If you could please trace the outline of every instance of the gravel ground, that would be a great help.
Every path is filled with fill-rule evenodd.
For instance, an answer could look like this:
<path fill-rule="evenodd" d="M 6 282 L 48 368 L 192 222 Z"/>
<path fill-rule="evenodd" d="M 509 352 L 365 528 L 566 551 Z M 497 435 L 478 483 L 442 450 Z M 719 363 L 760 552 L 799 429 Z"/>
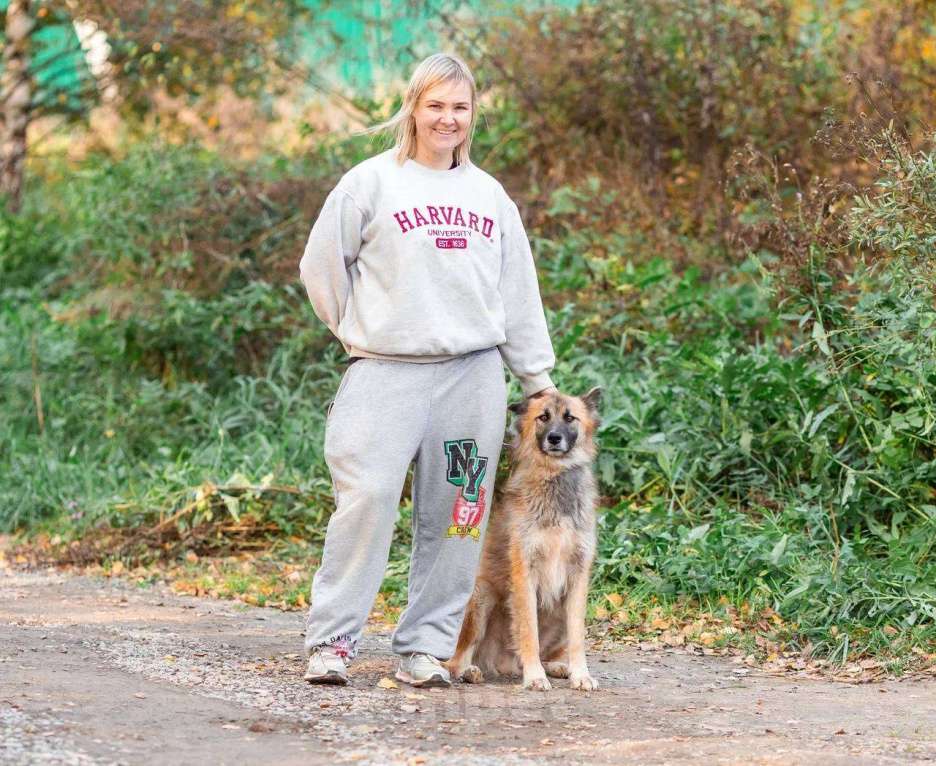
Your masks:
<path fill-rule="evenodd" d="M 380 687 L 396 668 L 386 632 L 367 633 L 348 687 L 312 687 L 302 682 L 302 615 L 220 601 L 176 596 L 160 585 L 141 589 L 123 581 L 94 579 L 57 573 L 0 570 L 0 764 L 20 764 L 303 763 L 444 764 L 463 765 L 557 763 L 639 764 L 893 764 L 936 761 L 936 680 L 889 682 L 859 686 L 801 678 L 770 676 L 735 665 L 730 659 L 632 648 L 590 655 L 591 671 L 602 687 L 594 693 L 574 692 L 561 680 L 550 693 L 531 693 L 508 681 L 438 691 Z"/>

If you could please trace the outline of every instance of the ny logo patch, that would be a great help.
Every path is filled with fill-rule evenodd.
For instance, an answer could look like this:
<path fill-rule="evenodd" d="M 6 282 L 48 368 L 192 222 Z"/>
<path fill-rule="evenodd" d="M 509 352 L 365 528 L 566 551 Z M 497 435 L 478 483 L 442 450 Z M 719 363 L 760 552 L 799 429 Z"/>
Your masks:
<path fill-rule="evenodd" d="M 489 458 L 477 455 L 477 445 L 473 439 L 459 439 L 444 442 L 444 448 L 447 459 L 447 481 L 461 489 L 453 508 L 453 525 L 447 530 L 447 536 L 471 537 L 477 540 L 480 536 L 480 525 L 485 508 L 485 492 L 482 486 Z"/>

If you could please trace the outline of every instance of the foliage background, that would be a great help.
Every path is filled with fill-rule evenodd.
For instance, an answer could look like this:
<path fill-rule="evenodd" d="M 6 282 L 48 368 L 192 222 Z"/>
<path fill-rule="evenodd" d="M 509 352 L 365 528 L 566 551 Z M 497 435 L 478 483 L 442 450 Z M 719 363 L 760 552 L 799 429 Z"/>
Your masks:
<path fill-rule="evenodd" d="M 599 384 L 606 389 L 599 464 L 602 503 L 592 616 L 615 635 L 654 634 L 666 643 L 742 647 L 767 659 L 792 651 L 841 663 L 870 653 L 895 672 L 936 653 L 936 517 L 934 448 L 936 360 L 932 267 L 936 214 L 932 87 L 936 82 L 936 13 L 930 3 L 652 0 L 639 4 L 604 2 L 520 11 L 479 21 L 457 3 L 426 5 L 440 38 L 474 65 L 485 104 L 474 161 L 503 180 L 521 206 L 535 252 L 557 357 L 556 380 L 571 393 Z M 116 102 L 90 105 L 78 122 L 58 127 L 31 158 L 23 210 L 0 216 L 0 358 L 5 416 L 0 424 L 0 528 L 29 536 L 58 560 L 133 564 L 272 551 L 272 571 L 312 572 L 332 505 L 321 449 L 325 410 L 345 365 L 339 346 L 315 319 L 296 276 L 298 259 L 319 204 L 343 171 L 381 147 L 346 130 L 388 116 L 398 101 L 346 93 L 293 112 L 260 108 L 257 90 L 236 92 L 222 56 L 207 88 L 173 91 L 171 78 L 132 79 Z M 410 503 L 406 496 L 382 598 L 389 613 L 404 601 Z M 284 92 L 308 79 L 259 48 L 247 77 L 263 93 L 266 67 Z M 303 575 L 262 588 L 256 599 L 303 606 L 308 583 Z M 284 18 L 246 13 L 237 21 L 259 41 Z M 205 588 L 243 594 L 248 586 L 216 567 Z M 179 48 L 198 65 L 198 35 Z"/>

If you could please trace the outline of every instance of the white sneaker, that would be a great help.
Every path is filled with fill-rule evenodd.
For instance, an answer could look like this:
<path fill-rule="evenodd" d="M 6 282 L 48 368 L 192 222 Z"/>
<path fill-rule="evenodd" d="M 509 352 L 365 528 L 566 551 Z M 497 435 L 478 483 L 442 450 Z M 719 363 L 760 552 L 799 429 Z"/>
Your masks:
<path fill-rule="evenodd" d="M 450 674 L 438 659 L 428 654 L 420 653 L 413 653 L 402 658 L 398 669 L 395 675 L 398 680 L 416 687 L 451 687 L 451 682 Z"/>
<path fill-rule="evenodd" d="M 313 650 L 303 679 L 311 683 L 346 685 L 348 681 L 347 670 L 343 657 L 327 647 L 320 647 Z"/>

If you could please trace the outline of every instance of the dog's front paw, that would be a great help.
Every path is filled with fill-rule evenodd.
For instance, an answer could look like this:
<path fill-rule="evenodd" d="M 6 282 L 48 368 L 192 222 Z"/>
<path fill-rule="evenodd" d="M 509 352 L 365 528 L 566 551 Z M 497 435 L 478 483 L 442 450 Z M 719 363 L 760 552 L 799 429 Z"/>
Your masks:
<path fill-rule="evenodd" d="M 524 678 L 524 688 L 528 690 L 543 691 L 549 691 L 551 688 L 551 684 L 544 675 L 528 678 Z"/>
<path fill-rule="evenodd" d="M 590 691 L 598 689 L 598 682 L 591 677 L 587 673 L 583 675 L 572 675 L 570 678 L 570 688 L 586 691 Z"/>
<path fill-rule="evenodd" d="M 460 678 L 465 682 L 471 684 L 478 684 L 484 682 L 484 676 L 481 670 L 475 665 L 470 665 L 461 673 Z"/>

